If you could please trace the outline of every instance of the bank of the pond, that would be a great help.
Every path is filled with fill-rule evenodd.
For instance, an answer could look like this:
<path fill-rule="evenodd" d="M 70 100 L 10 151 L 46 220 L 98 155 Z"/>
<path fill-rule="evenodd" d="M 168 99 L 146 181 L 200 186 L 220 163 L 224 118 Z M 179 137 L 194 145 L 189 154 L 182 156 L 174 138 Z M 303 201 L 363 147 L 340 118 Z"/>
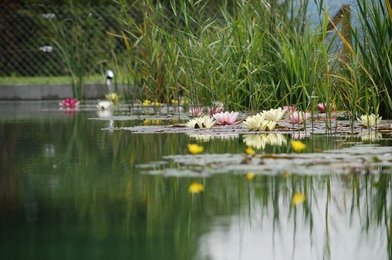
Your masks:
<path fill-rule="evenodd" d="M 73 95 L 72 90 L 72 86 L 68 84 L 64 85 L 0 85 L 0 100 L 56 100 L 74 96 Z M 98 99 L 103 98 L 108 91 L 106 84 L 86 84 L 84 94 L 86 99 Z M 126 86 L 118 86 L 118 91 L 121 93 L 126 90 Z"/>

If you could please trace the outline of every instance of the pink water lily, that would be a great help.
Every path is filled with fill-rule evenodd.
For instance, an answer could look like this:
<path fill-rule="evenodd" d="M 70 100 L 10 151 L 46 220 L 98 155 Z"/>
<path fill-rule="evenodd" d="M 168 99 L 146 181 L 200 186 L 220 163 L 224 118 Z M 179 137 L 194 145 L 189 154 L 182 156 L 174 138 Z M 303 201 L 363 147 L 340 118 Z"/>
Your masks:
<path fill-rule="evenodd" d="M 283 110 L 284 110 L 289 113 L 295 112 L 297 109 L 296 105 L 285 105 L 287 106 L 283 106 Z"/>
<path fill-rule="evenodd" d="M 224 112 L 224 105 L 223 103 L 219 101 L 215 101 L 214 103 L 213 101 L 212 107 L 208 107 L 208 114 L 211 115 L 215 115 L 213 114 Z"/>
<path fill-rule="evenodd" d="M 326 105 L 328 104 L 323 103 L 319 103 L 318 102 L 317 107 L 320 113 L 326 113 L 327 109 L 328 108 L 332 111 L 336 110 L 335 109 L 334 105 L 332 104 L 331 104 L 328 106 Z"/>
<path fill-rule="evenodd" d="M 239 114 L 239 112 L 222 112 L 218 113 L 212 114 L 215 119 L 217 124 L 222 125 L 231 125 L 235 123 Z"/>
<path fill-rule="evenodd" d="M 202 107 L 197 106 L 195 107 L 194 107 L 189 110 L 189 114 L 194 117 L 198 117 L 202 116 L 204 112 Z"/>
<path fill-rule="evenodd" d="M 77 108 L 80 102 L 75 98 L 66 98 L 59 103 L 59 104 L 61 108 L 73 109 Z"/>
<path fill-rule="evenodd" d="M 295 124 L 301 124 L 312 116 L 311 115 L 309 112 L 295 111 L 291 113 L 289 117 L 290 123 Z"/>

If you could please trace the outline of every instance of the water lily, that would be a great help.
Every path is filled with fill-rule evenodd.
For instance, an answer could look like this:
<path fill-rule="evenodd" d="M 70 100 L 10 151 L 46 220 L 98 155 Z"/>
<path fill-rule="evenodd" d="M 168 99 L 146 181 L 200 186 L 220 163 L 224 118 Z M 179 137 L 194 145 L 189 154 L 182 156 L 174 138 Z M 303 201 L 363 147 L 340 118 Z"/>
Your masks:
<path fill-rule="evenodd" d="M 203 152 L 204 150 L 205 149 L 201 146 L 196 144 L 188 144 L 188 151 L 192 154 L 198 154 Z"/>
<path fill-rule="evenodd" d="M 105 95 L 106 99 L 111 102 L 115 105 L 118 104 L 119 100 L 119 97 L 117 93 L 111 92 L 113 93 L 109 93 Z"/>
<path fill-rule="evenodd" d="M 281 120 L 285 114 L 286 112 L 287 111 L 281 108 L 276 108 L 278 109 L 271 109 L 267 111 L 263 111 L 264 116 L 266 120 L 270 121 L 274 121 L 276 122 Z"/>
<path fill-rule="evenodd" d="M 74 109 L 78 107 L 80 102 L 75 98 L 64 98 L 66 99 L 62 100 L 59 104 L 61 108 L 68 109 Z"/>
<path fill-rule="evenodd" d="M 254 179 L 255 177 L 255 173 L 251 172 L 249 172 L 245 174 L 245 178 L 250 181 Z"/>
<path fill-rule="evenodd" d="M 252 116 L 248 116 L 243 123 L 244 126 L 250 130 L 259 130 L 260 127 L 262 122 L 265 120 L 264 115 L 263 115 L 259 113 L 257 114 Z"/>
<path fill-rule="evenodd" d="M 248 116 L 243 123 L 244 126 L 250 130 L 254 130 L 259 131 L 257 130 L 266 131 L 271 131 L 275 128 L 276 124 L 276 121 L 270 121 L 265 119 L 265 115 L 263 113 L 259 113 L 257 114 L 252 116 Z"/>
<path fill-rule="evenodd" d="M 201 116 L 203 117 L 199 117 L 189 120 L 185 125 L 191 128 L 212 128 L 215 124 L 216 122 L 212 117 L 208 116 Z"/>
<path fill-rule="evenodd" d="M 97 105 L 97 108 L 100 110 L 109 110 L 113 109 L 113 103 L 110 101 L 99 101 Z"/>
<path fill-rule="evenodd" d="M 303 203 L 304 202 L 306 198 L 304 194 L 300 192 L 296 192 L 293 196 L 292 198 L 292 202 L 294 205 L 298 205 Z"/>
<path fill-rule="evenodd" d="M 331 103 L 328 107 L 325 103 L 319 103 L 318 102 L 317 107 L 320 113 L 326 113 L 326 112 L 328 108 L 332 111 L 336 110 L 335 109 L 334 105 L 332 104 Z"/>
<path fill-rule="evenodd" d="M 189 114 L 193 117 L 198 117 L 202 116 L 204 112 L 202 107 L 196 106 L 198 107 L 194 107 L 189 110 Z"/>
<path fill-rule="evenodd" d="M 303 142 L 295 140 L 292 140 L 290 143 L 292 148 L 294 152 L 299 152 L 303 151 L 306 147 L 306 143 L 305 145 Z"/>
<path fill-rule="evenodd" d="M 378 122 L 382 120 L 382 117 L 377 114 L 373 114 L 373 113 L 369 115 L 361 115 L 361 117 L 357 119 L 362 126 L 369 127 L 377 127 Z"/>
<path fill-rule="evenodd" d="M 235 123 L 239 114 L 239 112 L 219 112 L 221 113 L 216 113 L 212 116 L 215 118 L 217 124 L 222 125 L 230 125 Z"/>
<path fill-rule="evenodd" d="M 254 156 L 256 154 L 255 150 L 251 147 L 246 147 L 245 151 L 244 151 L 246 155 Z"/>
<path fill-rule="evenodd" d="M 208 114 L 211 115 L 222 112 L 224 112 L 224 105 L 223 103 L 219 101 L 215 101 L 214 103 L 213 101 L 212 107 L 208 107 Z"/>
<path fill-rule="evenodd" d="M 311 114 L 309 112 L 295 111 L 290 114 L 289 119 L 290 123 L 295 124 L 301 124 L 305 121 L 309 119 L 311 116 Z"/>
<path fill-rule="evenodd" d="M 274 121 L 264 120 L 261 124 L 260 129 L 258 130 L 267 131 L 272 131 L 276 126 L 276 121 Z"/>
<path fill-rule="evenodd" d="M 296 105 L 285 105 L 287 106 L 283 106 L 283 110 L 289 113 L 291 113 L 295 111 L 297 111 L 297 109 Z"/>
<path fill-rule="evenodd" d="M 196 182 L 194 182 L 189 186 L 188 191 L 188 192 L 194 194 L 202 192 L 204 190 L 204 186 L 200 183 Z"/>

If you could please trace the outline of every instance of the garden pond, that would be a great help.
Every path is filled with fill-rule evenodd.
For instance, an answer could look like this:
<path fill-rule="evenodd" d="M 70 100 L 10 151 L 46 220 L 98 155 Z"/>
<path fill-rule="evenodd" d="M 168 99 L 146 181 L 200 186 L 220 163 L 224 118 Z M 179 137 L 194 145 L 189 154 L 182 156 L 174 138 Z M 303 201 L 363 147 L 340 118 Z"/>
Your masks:
<path fill-rule="evenodd" d="M 364 129 L 343 120 L 333 122 L 327 134 L 323 122 L 302 129 L 283 124 L 273 132 L 250 132 L 239 125 L 206 129 L 188 129 L 183 124 L 190 118 L 183 111 L 172 108 L 158 114 L 148 108 L 123 105 L 114 115 L 104 111 L 97 111 L 95 103 L 82 104 L 77 111 L 59 109 L 57 101 L 35 101 L 31 102 L 0 102 L 0 259 L 280 259 L 390 259 L 392 255 L 392 210 L 391 193 L 392 139 L 389 122 L 377 132 Z M 307 147 L 302 153 L 294 153 L 290 145 L 292 139 L 301 140 Z M 189 154 L 187 147 L 189 143 L 202 145 L 204 152 L 196 155 Z M 202 193 L 189 193 L 191 185 L 196 182 L 202 186 Z M 251 156 L 243 151 L 251 146 L 257 154 Z"/>

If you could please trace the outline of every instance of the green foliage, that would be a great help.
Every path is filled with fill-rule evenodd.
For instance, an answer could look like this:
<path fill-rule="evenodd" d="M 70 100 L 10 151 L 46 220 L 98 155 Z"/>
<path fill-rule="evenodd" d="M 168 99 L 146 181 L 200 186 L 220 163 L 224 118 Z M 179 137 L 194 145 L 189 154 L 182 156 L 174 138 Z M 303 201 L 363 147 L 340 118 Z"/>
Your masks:
<path fill-rule="evenodd" d="M 359 5 L 362 24 L 363 42 L 356 29 L 350 27 L 350 19 L 351 9 L 346 4 L 332 20 L 320 4 L 321 25 L 315 29 L 306 22 L 307 2 L 299 7 L 290 0 L 286 0 L 279 4 L 275 1 L 242 1 L 220 2 L 184 1 L 163 3 L 148 1 L 134 5 L 143 10 L 143 16 L 133 20 L 124 14 L 129 13 L 129 5 L 120 1 L 120 6 L 124 9 L 123 30 L 122 36 L 127 46 L 130 60 L 128 68 L 141 92 L 141 96 L 164 101 L 183 94 L 195 105 L 204 105 L 216 100 L 220 100 L 233 109 L 250 109 L 257 110 L 291 104 L 296 104 L 303 109 L 313 110 L 316 102 L 334 103 L 338 108 L 349 110 L 354 118 L 357 113 L 365 113 L 378 112 L 379 103 L 383 108 L 384 115 L 390 113 L 392 105 L 388 88 L 391 84 L 390 44 L 384 44 L 390 41 L 390 18 L 385 7 L 381 16 L 377 16 L 377 10 L 383 6 L 383 2 L 368 5 L 364 2 Z M 369 14 L 372 19 L 365 19 Z M 355 43 L 351 44 L 352 37 Z"/>
<path fill-rule="evenodd" d="M 102 41 L 102 36 L 105 26 L 101 17 L 95 14 L 94 9 L 87 7 L 72 6 L 66 8 L 54 19 L 50 20 L 50 30 L 48 33 L 48 39 L 60 56 L 72 78 L 73 93 L 76 98 L 82 98 L 85 81 L 85 77 L 90 74 L 99 71 L 98 63 L 101 63 L 105 56 L 105 52 L 110 54 L 110 49 L 113 45 L 108 36 L 106 41 Z"/>

